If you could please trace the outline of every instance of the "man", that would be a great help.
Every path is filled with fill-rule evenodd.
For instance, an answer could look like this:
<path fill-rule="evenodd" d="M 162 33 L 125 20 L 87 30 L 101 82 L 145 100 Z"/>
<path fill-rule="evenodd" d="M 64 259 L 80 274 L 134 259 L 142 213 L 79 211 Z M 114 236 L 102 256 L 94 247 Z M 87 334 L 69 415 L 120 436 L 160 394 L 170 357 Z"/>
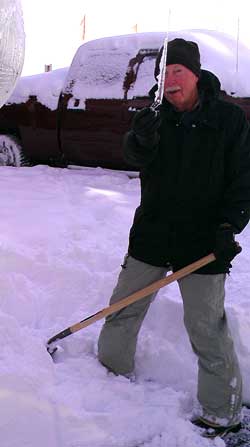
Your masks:
<path fill-rule="evenodd" d="M 148 108 L 143 109 L 134 116 L 131 131 L 126 134 L 124 144 L 126 161 L 140 169 L 141 189 L 141 202 L 135 213 L 134 220 L 130 233 L 128 253 L 111 299 L 111 304 L 165 276 L 169 269 L 175 271 L 212 252 L 216 254 L 216 261 L 179 281 L 179 285 L 184 307 L 184 322 L 194 351 L 198 357 L 199 372 L 198 377 L 198 397 L 202 410 L 201 418 L 193 422 L 205 429 L 205 436 L 223 434 L 227 431 L 238 430 L 240 426 L 242 399 L 242 379 L 224 308 L 225 278 L 231 266 L 230 261 L 242 250 L 234 238 L 234 234 L 241 232 L 248 222 L 250 215 L 250 130 L 243 111 L 235 105 L 222 101 L 219 97 L 220 83 L 216 76 L 200 68 L 200 56 L 197 44 L 183 39 L 173 39 L 168 45 L 163 102 L 158 113 Z M 145 315 L 154 296 L 151 295 L 108 317 L 102 329 L 99 340 L 99 360 L 110 370 L 117 374 L 127 375 L 133 371 L 137 336 Z M 159 73 L 160 55 L 156 61 L 155 76 Z"/>

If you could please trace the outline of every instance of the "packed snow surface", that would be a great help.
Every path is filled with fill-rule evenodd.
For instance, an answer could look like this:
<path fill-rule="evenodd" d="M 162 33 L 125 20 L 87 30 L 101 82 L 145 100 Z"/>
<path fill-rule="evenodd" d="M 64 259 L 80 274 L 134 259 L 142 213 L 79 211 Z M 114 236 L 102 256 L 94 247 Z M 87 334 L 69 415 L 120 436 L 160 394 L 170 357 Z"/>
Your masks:
<path fill-rule="evenodd" d="M 1 193 L 0 248 L 1 253 L 0 324 L 1 359 L 0 366 L 0 421 L 1 447 L 224 447 L 223 440 L 209 441 L 201 437 L 198 429 L 193 427 L 188 419 L 199 409 L 196 399 L 197 365 L 184 328 L 182 304 L 177 283 L 162 289 L 148 312 L 140 334 L 136 356 L 135 382 L 109 372 L 97 361 L 96 344 L 103 320 L 98 322 L 62 340 L 54 362 L 46 349 L 46 341 L 54 334 L 107 306 L 127 247 L 129 229 L 140 195 L 138 178 L 129 178 L 126 174 L 100 169 L 67 170 L 38 166 L 31 168 L 1 167 L 0 184 Z M 227 282 L 226 310 L 243 373 L 244 385 L 244 400 L 250 403 L 250 346 L 250 287 L 249 274 L 250 248 L 250 226 L 238 238 L 244 250 L 237 258 Z"/>

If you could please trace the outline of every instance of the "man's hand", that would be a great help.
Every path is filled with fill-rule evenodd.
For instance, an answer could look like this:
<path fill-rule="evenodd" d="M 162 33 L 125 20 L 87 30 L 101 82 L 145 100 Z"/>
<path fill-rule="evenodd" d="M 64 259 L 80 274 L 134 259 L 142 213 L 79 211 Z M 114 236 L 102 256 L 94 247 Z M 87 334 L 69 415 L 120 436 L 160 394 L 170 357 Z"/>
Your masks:
<path fill-rule="evenodd" d="M 216 258 L 220 261 L 229 262 L 238 254 L 242 251 L 242 249 L 238 242 L 235 241 L 232 225 L 226 223 L 219 226 L 217 230 L 216 235 L 214 253 Z"/>
<path fill-rule="evenodd" d="M 137 112 L 133 119 L 132 125 L 132 129 L 135 134 L 137 138 L 142 144 L 148 140 L 150 144 L 158 142 L 159 136 L 157 132 L 161 124 L 161 119 L 159 113 L 154 111 L 147 107 Z"/>

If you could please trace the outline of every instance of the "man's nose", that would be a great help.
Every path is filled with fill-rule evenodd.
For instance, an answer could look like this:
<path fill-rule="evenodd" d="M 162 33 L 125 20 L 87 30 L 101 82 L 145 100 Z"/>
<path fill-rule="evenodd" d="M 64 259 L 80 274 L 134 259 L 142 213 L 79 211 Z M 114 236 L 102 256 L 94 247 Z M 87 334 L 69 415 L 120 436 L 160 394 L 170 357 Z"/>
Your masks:
<path fill-rule="evenodd" d="M 176 76 L 173 74 L 169 74 L 169 73 L 166 75 L 165 82 L 168 86 L 172 86 L 176 84 Z"/>

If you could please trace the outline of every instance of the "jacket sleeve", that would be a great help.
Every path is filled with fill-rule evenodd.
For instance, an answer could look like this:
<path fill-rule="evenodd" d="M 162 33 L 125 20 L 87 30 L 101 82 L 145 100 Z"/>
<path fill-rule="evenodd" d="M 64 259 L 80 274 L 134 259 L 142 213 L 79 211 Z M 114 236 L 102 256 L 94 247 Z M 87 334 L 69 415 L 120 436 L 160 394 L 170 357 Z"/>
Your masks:
<path fill-rule="evenodd" d="M 241 109 L 237 109 L 237 113 L 233 120 L 234 123 L 233 136 L 229 153 L 226 156 L 225 172 L 226 178 L 226 186 L 222 205 L 221 216 L 221 222 L 228 222 L 234 227 L 235 233 L 240 233 L 248 223 L 250 218 L 250 128 L 244 113 Z"/>
<path fill-rule="evenodd" d="M 136 167 L 141 168 L 146 166 L 153 161 L 158 151 L 159 141 L 159 136 L 157 133 L 157 138 L 155 137 L 151 140 L 138 139 L 132 130 L 125 134 L 123 142 L 124 159 L 130 164 Z"/>

